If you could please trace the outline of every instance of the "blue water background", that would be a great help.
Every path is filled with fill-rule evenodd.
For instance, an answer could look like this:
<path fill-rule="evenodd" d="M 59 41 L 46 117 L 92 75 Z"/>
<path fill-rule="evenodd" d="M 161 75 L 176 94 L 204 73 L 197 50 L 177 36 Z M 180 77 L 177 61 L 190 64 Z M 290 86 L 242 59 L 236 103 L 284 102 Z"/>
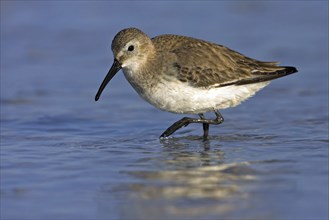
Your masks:
<path fill-rule="evenodd" d="M 0 172 L 1 219 L 226 219 L 328 219 L 328 1 L 171 1 L 167 2 L 133 1 L 1 1 L 1 165 Z M 160 111 L 141 100 L 120 72 L 109 84 L 98 103 L 94 102 L 95 93 L 113 61 L 110 49 L 111 40 L 119 30 L 133 26 L 138 27 L 151 36 L 168 33 L 191 36 L 222 44 L 256 59 L 271 61 L 280 61 L 282 65 L 292 65 L 298 67 L 299 73 L 277 80 L 254 97 L 238 107 L 221 111 L 226 121 L 221 126 L 210 126 L 210 139 L 206 141 L 201 140 L 202 130 L 201 125 L 191 125 L 182 129 L 168 140 L 159 140 L 158 136 L 172 123 L 183 116 Z"/>

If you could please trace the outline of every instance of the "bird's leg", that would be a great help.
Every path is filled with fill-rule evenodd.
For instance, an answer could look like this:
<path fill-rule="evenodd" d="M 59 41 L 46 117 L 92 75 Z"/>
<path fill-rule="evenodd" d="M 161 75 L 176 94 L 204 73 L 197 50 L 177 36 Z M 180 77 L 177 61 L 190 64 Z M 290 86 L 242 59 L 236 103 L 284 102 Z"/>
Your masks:
<path fill-rule="evenodd" d="M 216 124 L 220 124 L 224 122 L 224 118 L 223 117 L 218 110 L 214 110 L 214 112 L 216 116 L 217 117 L 213 120 L 217 123 L 213 123 Z"/>
<path fill-rule="evenodd" d="M 216 118 L 214 119 L 205 119 L 203 114 L 199 114 L 200 119 L 185 117 L 183 118 L 173 124 L 168 128 L 167 127 L 166 131 L 161 134 L 160 138 L 167 137 L 169 136 L 182 127 L 185 126 L 189 125 L 191 123 L 202 123 L 203 125 L 204 133 L 204 137 L 205 139 L 208 135 L 209 129 L 209 124 L 221 124 L 224 120 L 224 119 L 221 114 L 217 111 L 214 111 L 216 116 Z"/>
<path fill-rule="evenodd" d="M 204 130 L 203 138 L 206 139 L 207 139 L 209 132 L 209 123 L 203 123 L 203 132 Z M 199 115 L 200 119 L 205 119 L 204 115 L 201 113 Z"/>
<path fill-rule="evenodd" d="M 161 134 L 160 138 L 167 137 L 169 136 L 182 127 L 185 126 L 189 125 L 189 124 L 194 122 L 200 119 L 188 118 L 190 117 L 185 117 L 183 118 L 178 121 L 177 121 L 168 128 Z"/>

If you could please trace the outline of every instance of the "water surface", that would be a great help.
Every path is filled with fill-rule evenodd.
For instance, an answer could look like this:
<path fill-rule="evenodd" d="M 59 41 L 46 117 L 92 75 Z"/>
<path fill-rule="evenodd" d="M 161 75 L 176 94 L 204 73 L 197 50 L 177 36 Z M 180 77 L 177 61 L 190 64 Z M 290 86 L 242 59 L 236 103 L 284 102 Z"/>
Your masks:
<path fill-rule="evenodd" d="M 328 219 L 328 2 L 320 1 L 261 2 L 257 1 L 183 2 L 42 1 L 1 1 L 1 219 L 243 219 Z M 166 33 L 180 34 L 205 39 L 225 45 L 251 57 L 263 60 L 278 60 L 283 65 L 294 65 L 299 69 L 299 73 L 277 80 L 254 97 L 236 108 L 221 111 L 226 121 L 221 126 L 210 126 L 210 140 L 202 141 L 202 125 L 191 125 L 174 134 L 172 138 L 159 141 L 158 136 L 172 123 L 183 116 L 160 111 L 141 100 L 121 74 L 117 75 L 105 90 L 99 102 L 94 103 L 94 96 L 113 59 L 110 49 L 110 42 L 117 31 L 130 26 L 139 27 L 151 36 Z"/>

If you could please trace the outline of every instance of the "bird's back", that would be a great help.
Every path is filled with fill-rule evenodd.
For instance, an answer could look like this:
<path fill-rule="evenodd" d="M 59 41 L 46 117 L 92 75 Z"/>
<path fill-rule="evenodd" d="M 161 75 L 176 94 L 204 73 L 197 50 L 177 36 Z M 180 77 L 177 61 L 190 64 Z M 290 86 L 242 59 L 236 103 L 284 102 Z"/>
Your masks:
<path fill-rule="evenodd" d="M 151 39 L 157 51 L 160 51 L 174 54 L 176 58 L 172 64 L 177 70 L 177 78 L 182 82 L 188 83 L 195 87 L 219 87 L 231 85 L 240 85 L 268 81 L 297 72 L 296 68 L 284 66 L 277 66 L 277 62 L 268 62 L 260 61 L 247 57 L 242 54 L 221 45 L 189 37 L 174 35 L 161 35 Z"/>

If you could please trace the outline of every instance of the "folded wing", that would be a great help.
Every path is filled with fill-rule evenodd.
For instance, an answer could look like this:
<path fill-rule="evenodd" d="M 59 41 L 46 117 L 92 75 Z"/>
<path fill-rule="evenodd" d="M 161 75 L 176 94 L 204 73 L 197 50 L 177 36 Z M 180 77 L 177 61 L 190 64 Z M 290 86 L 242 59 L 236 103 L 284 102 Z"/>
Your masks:
<path fill-rule="evenodd" d="M 232 85 L 239 85 L 262 82 L 271 80 L 297 72 L 296 67 L 284 66 L 278 66 L 276 62 L 265 62 L 256 60 L 245 56 L 224 46 L 192 38 L 174 35 L 163 35 L 153 39 L 156 46 L 159 39 L 162 43 L 158 50 L 167 50 L 175 55 L 175 60 L 173 63 L 173 67 L 177 69 L 177 77 L 180 81 L 188 83 L 192 86 L 197 87 L 220 87 Z M 168 40 L 175 37 L 175 41 Z M 164 43 L 167 39 L 168 44 Z M 175 42 L 175 44 L 169 43 L 170 42 Z"/>

